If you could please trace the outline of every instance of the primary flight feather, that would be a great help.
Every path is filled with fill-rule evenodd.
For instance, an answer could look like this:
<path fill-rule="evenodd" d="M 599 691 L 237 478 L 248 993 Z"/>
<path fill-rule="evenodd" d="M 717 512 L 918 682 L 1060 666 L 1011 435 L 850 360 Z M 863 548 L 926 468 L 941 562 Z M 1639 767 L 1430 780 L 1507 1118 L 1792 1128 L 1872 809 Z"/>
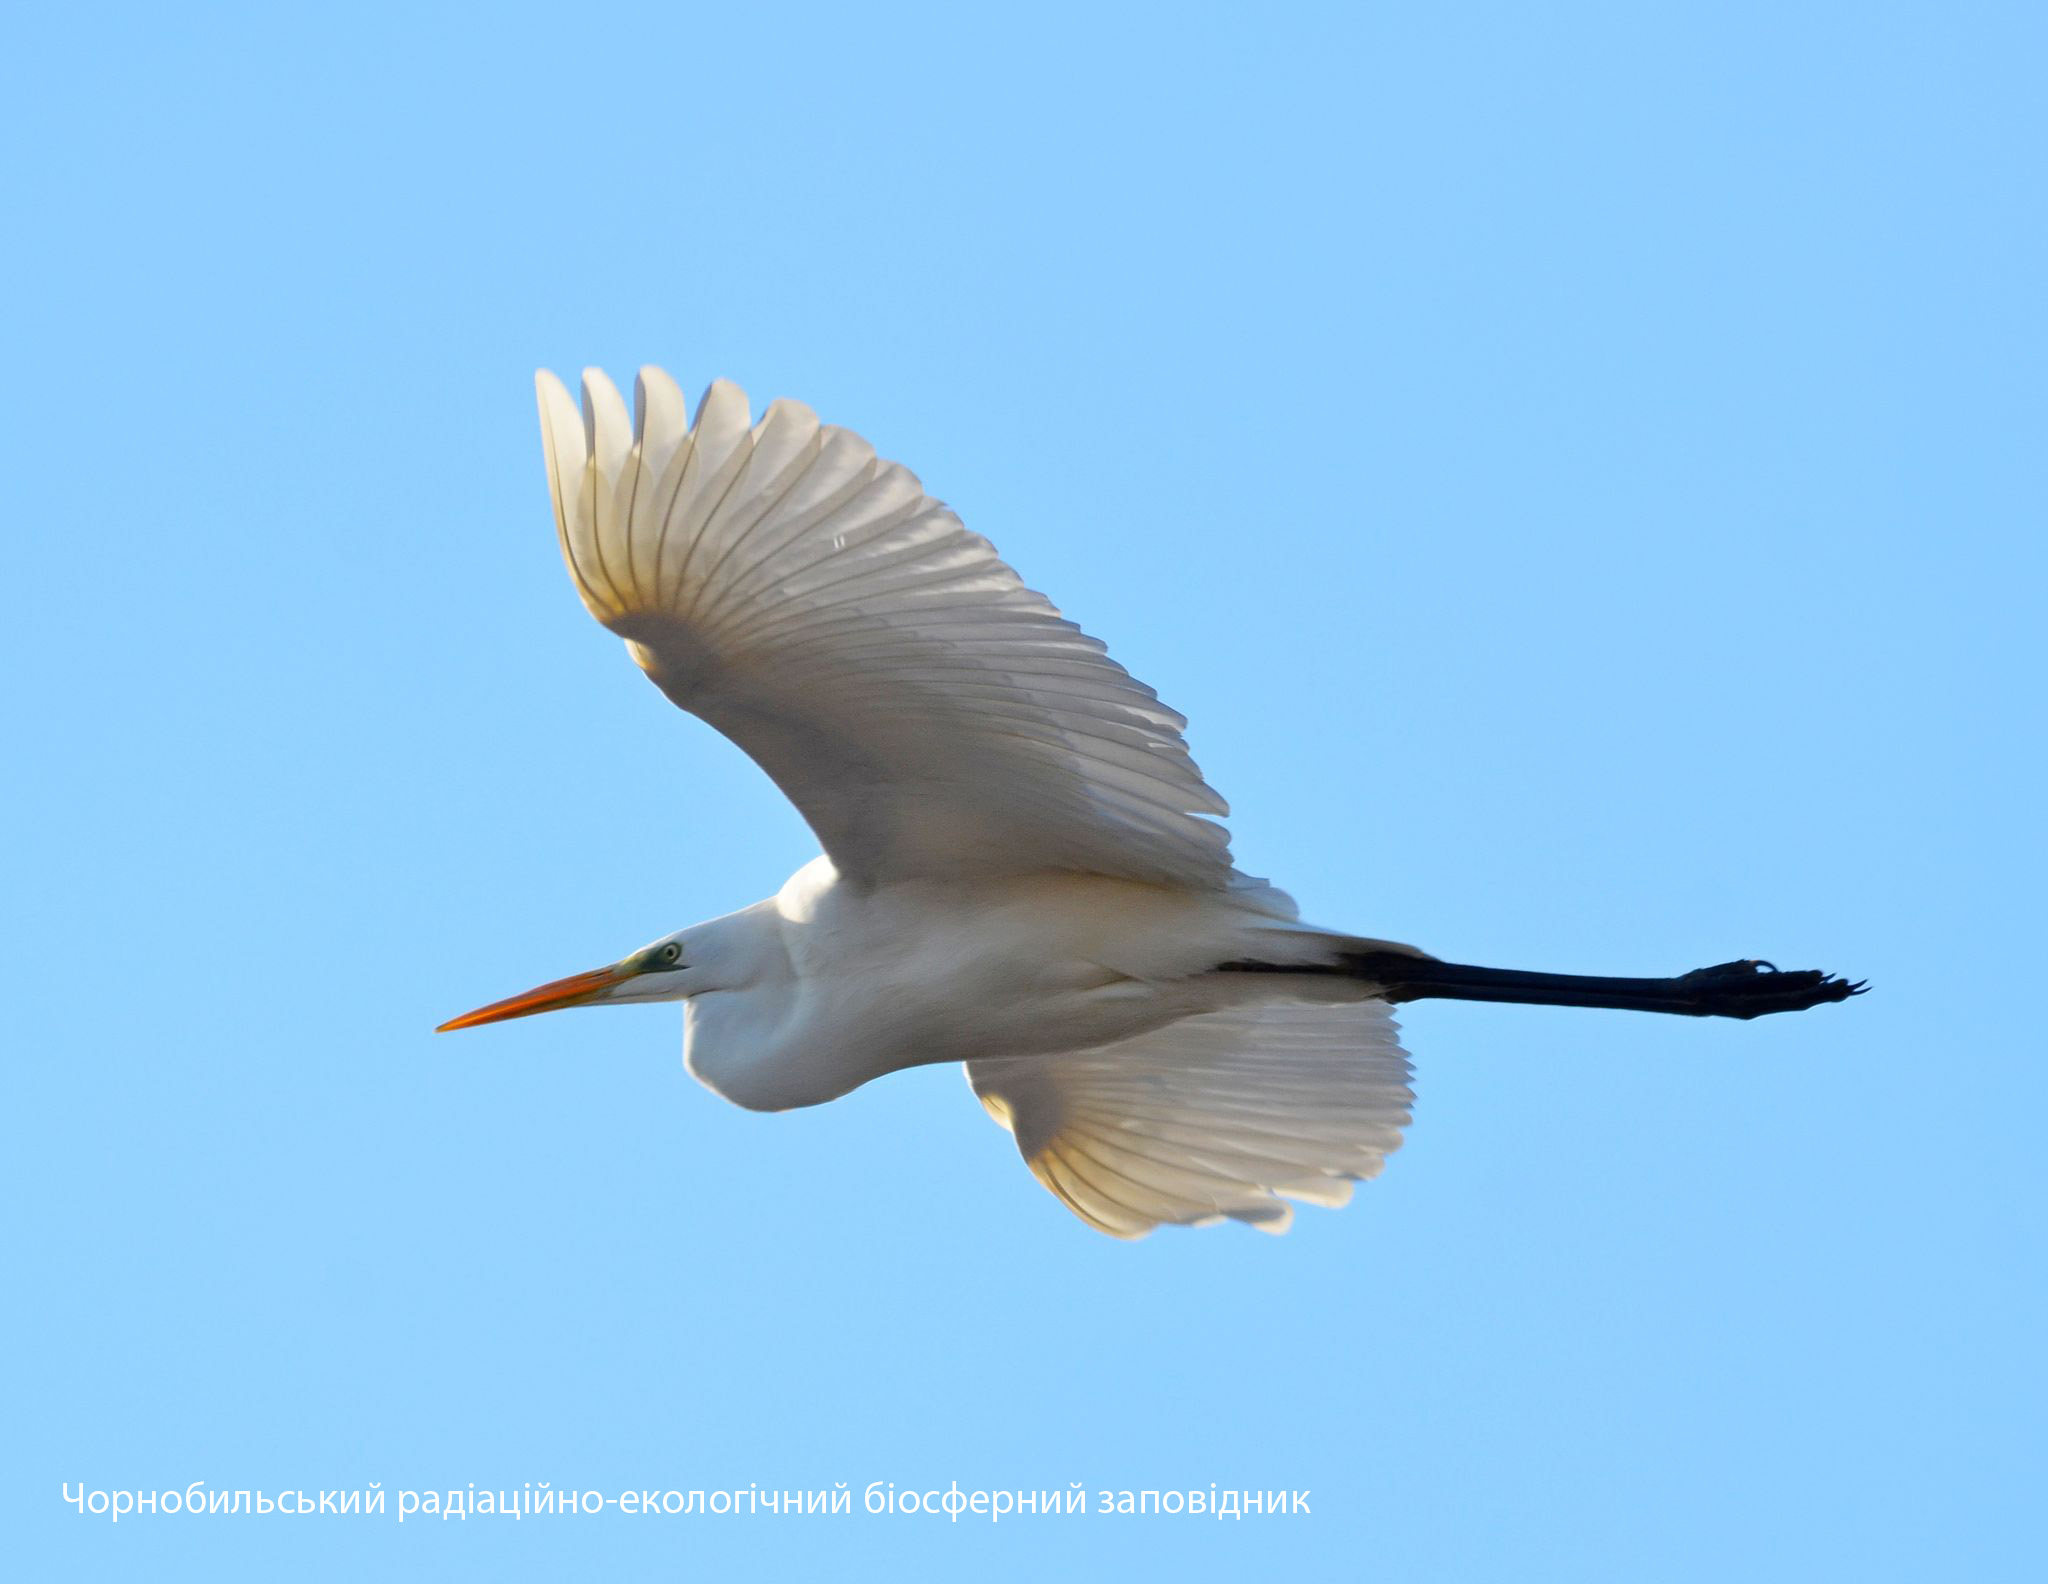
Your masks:
<path fill-rule="evenodd" d="M 891 1070 L 961 1060 L 971 1086 L 1044 1184 L 1086 1223 L 1119 1237 L 1229 1218 L 1284 1231 L 1291 1199 L 1337 1205 L 1399 1145 L 1412 1096 L 1389 1005 L 1428 996 L 1747 1016 L 1840 1000 L 1860 987 L 1746 960 L 1669 979 L 1619 979 L 1495 970 L 1442 962 L 1411 947 L 1303 924 L 1285 893 L 1233 869 L 1219 798 L 1187 754 L 1181 718 L 1017 575 L 909 472 L 796 402 L 777 401 L 755 422 L 738 387 L 715 381 L 691 416 L 673 380 L 653 367 L 640 371 L 633 412 L 602 372 L 586 371 L 581 409 L 551 373 L 537 376 L 544 449 L 560 544 L 578 595 L 664 693 L 745 748 L 801 811 L 825 850 L 765 902 L 658 940 L 612 966 L 551 983 L 443 1024 L 452 1029 L 574 1005 L 683 999 L 688 1070 L 725 1098 L 759 1110 L 818 1104 Z"/>

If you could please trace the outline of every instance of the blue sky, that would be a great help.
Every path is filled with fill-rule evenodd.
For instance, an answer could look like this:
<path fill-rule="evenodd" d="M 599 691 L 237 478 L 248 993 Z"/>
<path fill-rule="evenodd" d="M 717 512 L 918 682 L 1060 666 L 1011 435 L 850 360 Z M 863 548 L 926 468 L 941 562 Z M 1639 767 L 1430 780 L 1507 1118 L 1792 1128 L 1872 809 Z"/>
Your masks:
<path fill-rule="evenodd" d="M 1236 1579 L 1269 1566 L 1378 1579 L 2015 1579 L 2038 1544 L 2043 1384 L 2039 835 L 2044 342 L 2039 10 L 2021 6 L 1464 6 L 976 12 L 668 7 L 521 10 L 46 7 L 16 18 L 0 75 L 7 144 L 8 733 L 5 1533 L 37 1578 L 1171 1575 Z M 1754 1025 L 1442 1004 L 1411 1010 L 1418 1119 L 1384 1179 L 1279 1241 L 1228 1228 L 1122 1246 L 1088 1233 L 1035 1185 L 952 1069 L 900 1074 L 819 1111 L 760 1118 L 720 1105 L 681 1072 L 675 1008 L 615 1009 L 435 1038 L 438 1019 L 766 894 L 815 849 L 801 823 L 738 751 L 671 709 L 580 610 L 555 556 L 530 372 L 643 363 L 803 399 L 902 460 L 1182 711 L 1252 871 L 1278 877 L 1317 919 L 1500 965 L 1655 974 L 1753 953 L 1871 978 L 1865 1000 Z M 184 1488 L 865 1487 L 1309 1488 L 1314 1515 L 1265 1520 L 809 1518 L 79 1518 L 59 1487 Z"/>

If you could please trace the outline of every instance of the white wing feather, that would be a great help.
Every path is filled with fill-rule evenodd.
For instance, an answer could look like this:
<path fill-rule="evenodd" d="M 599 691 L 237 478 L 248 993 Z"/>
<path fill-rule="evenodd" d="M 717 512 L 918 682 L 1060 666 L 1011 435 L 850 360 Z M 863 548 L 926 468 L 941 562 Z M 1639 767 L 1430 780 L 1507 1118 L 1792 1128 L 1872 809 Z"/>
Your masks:
<path fill-rule="evenodd" d="M 691 424 L 674 381 L 650 367 L 638 379 L 635 417 L 601 371 L 585 372 L 582 413 L 551 373 L 537 376 L 544 445 L 563 552 L 582 600 L 674 702 L 709 722 L 749 753 L 802 811 L 841 873 L 855 883 L 1062 869 L 1201 888 L 1232 884 L 1223 802 L 1203 781 L 1179 734 L 1185 722 L 1007 567 L 909 472 L 799 404 L 778 400 L 753 424 L 743 392 L 723 380 L 709 387 Z"/>
<path fill-rule="evenodd" d="M 1010 1130 L 1031 1171 L 1084 1222 L 1115 1237 L 1138 1238 L 1160 1224 L 1205 1225 L 1229 1217 L 1278 1234 L 1291 1224 L 1290 1198 L 1335 1207 L 1348 1202 L 1353 1182 L 1377 1176 L 1411 1118 L 1411 1069 L 1386 1002 L 1340 1005 L 1263 1003 L 1203 1014 L 1113 1045 L 1043 1057 L 1004 1057 L 967 1062 L 968 1081 L 995 1119 Z"/>

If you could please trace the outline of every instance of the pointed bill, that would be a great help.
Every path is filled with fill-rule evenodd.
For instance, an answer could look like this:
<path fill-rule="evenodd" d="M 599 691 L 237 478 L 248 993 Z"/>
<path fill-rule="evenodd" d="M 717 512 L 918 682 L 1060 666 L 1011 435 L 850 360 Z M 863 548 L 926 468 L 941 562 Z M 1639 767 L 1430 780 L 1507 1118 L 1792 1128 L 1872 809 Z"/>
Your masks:
<path fill-rule="evenodd" d="M 538 986 L 521 994 L 492 1003 L 438 1025 L 436 1032 L 452 1031 L 598 1001 L 631 975 L 614 966 L 574 975 Z"/>

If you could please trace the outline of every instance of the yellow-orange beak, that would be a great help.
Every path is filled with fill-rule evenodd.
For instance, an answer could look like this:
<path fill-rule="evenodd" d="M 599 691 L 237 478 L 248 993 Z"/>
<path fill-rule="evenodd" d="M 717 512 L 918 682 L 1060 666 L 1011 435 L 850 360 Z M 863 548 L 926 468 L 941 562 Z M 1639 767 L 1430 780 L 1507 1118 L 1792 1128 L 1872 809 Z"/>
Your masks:
<path fill-rule="evenodd" d="M 439 1025 L 435 1032 L 452 1031 L 588 1003 L 601 998 L 609 990 L 634 975 L 614 966 L 574 975 L 544 984 L 521 994 L 489 1004 Z"/>

